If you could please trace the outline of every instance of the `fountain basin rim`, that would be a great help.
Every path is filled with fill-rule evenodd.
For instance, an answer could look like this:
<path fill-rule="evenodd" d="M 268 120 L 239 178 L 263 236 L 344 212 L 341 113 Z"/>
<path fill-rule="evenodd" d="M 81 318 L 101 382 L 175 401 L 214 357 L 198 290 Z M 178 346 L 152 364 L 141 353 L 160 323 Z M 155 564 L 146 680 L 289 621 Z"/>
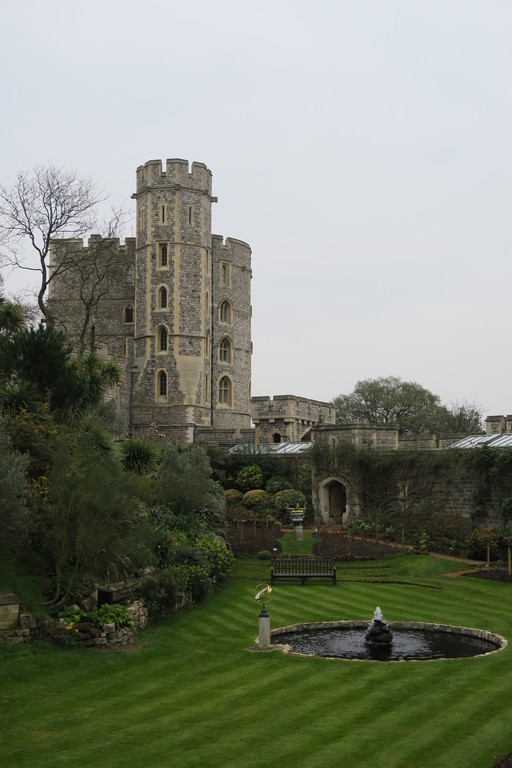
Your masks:
<path fill-rule="evenodd" d="M 507 648 L 508 642 L 506 638 L 490 631 L 462 626 L 410 621 L 386 621 L 387 626 L 392 630 L 419 630 L 435 632 L 443 632 L 456 635 L 473 637 L 486 640 L 496 645 L 496 648 L 483 654 L 478 654 L 478 657 L 487 656 Z M 283 643 L 274 643 L 273 647 L 283 652 L 301 656 L 313 654 L 300 653 L 292 650 L 285 640 L 286 635 L 294 632 L 321 629 L 366 629 L 371 622 L 362 620 L 337 620 L 331 621 L 300 623 L 277 628 L 270 631 L 271 639 L 283 636 Z M 357 661 L 365 661 L 358 659 L 353 659 Z"/>

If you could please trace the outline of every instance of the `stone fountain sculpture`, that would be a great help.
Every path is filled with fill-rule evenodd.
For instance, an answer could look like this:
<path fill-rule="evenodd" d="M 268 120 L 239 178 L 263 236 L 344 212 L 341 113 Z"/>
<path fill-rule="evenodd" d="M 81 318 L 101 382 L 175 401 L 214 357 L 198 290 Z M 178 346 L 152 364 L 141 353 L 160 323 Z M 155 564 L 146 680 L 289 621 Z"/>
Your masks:
<path fill-rule="evenodd" d="M 393 637 L 392 633 L 383 618 L 381 609 L 378 605 L 375 610 L 373 619 L 365 635 L 365 645 L 376 645 L 380 646 L 385 645 L 389 645 L 392 643 Z"/>

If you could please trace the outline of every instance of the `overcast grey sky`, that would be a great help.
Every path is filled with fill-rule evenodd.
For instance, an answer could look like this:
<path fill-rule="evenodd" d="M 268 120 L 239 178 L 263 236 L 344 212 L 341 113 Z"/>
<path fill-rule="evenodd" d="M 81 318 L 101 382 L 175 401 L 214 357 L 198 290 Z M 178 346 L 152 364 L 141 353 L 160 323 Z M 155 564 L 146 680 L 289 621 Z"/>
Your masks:
<path fill-rule="evenodd" d="M 0 60 L 3 75 L 0 184 L 11 185 L 19 171 L 50 163 L 91 176 L 110 194 L 109 204 L 132 206 L 136 167 L 151 159 L 179 157 L 206 163 L 214 175 L 214 232 L 248 241 L 253 250 L 253 394 L 296 394 L 323 400 L 351 391 L 358 379 L 392 375 L 419 382 L 448 402 L 462 398 L 480 403 L 487 414 L 512 412 L 509 285 L 510 280 L 512 148 L 512 3 L 508 0 L 264 0 L 188 0 L 86 0 L 23 0 L 17 4 L 3 0 Z M 10 277 L 7 288 L 18 288 L 21 280 Z"/>

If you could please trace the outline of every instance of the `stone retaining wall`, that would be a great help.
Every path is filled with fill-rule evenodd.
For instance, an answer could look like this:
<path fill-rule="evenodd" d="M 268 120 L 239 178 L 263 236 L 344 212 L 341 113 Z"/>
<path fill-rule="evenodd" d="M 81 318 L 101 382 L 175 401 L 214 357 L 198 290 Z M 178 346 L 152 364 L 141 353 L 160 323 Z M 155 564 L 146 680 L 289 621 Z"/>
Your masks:
<path fill-rule="evenodd" d="M 68 630 L 66 623 L 57 619 L 46 619 L 36 618 L 28 613 L 19 613 L 16 617 L 16 621 L 8 628 L 0 630 L 0 644 L 12 645 L 34 640 L 46 639 L 86 647 L 116 647 L 133 644 L 135 633 L 145 628 L 148 624 L 148 610 L 142 600 L 137 600 L 126 606 L 133 619 L 133 627 L 116 629 L 114 624 L 106 624 L 101 628 L 92 627 L 86 622 L 81 622 Z"/>
<path fill-rule="evenodd" d="M 60 621 L 55 624 L 51 637 L 51 639 L 66 645 L 67 644 L 82 647 L 119 647 L 134 643 L 134 629 L 127 627 L 116 629 L 115 623 L 109 623 L 100 628 L 94 627 L 86 622 L 80 622 L 75 626 L 67 627 L 64 621 Z"/>

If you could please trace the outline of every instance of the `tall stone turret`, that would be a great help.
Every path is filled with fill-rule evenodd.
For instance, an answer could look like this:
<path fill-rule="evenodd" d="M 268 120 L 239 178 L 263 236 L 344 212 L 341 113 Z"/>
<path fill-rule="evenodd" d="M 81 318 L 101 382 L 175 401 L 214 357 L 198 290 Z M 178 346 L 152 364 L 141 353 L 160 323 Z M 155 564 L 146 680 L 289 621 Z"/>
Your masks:
<path fill-rule="evenodd" d="M 127 239 L 125 244 L 92 235 L 86 248 L 81 241 L 57 241 L 52 244 L 52 269 L 56 269 L 65 257 L 69 266 L 52 281 L 51 301 L 55 319 L 67 331 L 79 352 L 93 347 L 104 356 L 116 360 L 124 372 L 123 382 L 114 391 L 124 435 L 147 438 L 163 444 L 173 441 L 184 443 L 199 441 L 231 444 L 252 438 L 250 410 L 251 338 L 250 304 L 251 250 L 244 242 L 211 234 L 212 174 L 205 164 L 170 158 L 163 169 L 161 160 L 149 161 L 137 169 L 136 200 L 136 238 Z"/>
<path fill-rule="evenodd" d="M 148 429 L 180 442 L 194 442 L 196 428 L 237 431 L 250 428 L 249 398 L 250 376 L 250 248 L 240 241 L 228 240 L 224 246 L 222 238 L 211 235 L 212 174 L 204 164 L 193 163 L 190 170 L 187 160 L 167 160 L 165 171 L 160 161 L 150 161 L 137 169 L 137 189 L 133 197 L 137 200 L 137 223 L 134 381 L 132 395 L 132 434 L 146 434 Z M 208 439 L 204 431 L 201 439 Z"/>
<path fill-rule="evenodd" d="M 238 429 L 241 424 L 250 425 L 250 395 L 251 345 L 251 309 L 250 300 L 251 266 L 251 248 L 244 242 L 230 238 L 224 243 L 222 237 L 214 235 L 212 239 L 213 265 L 213 276 L 212 291 L 214 298 L 214 305 L 212 309 L 213 330 L 212 343 L 212 361 L 213 397 L 216 397 L 217 404 L 213 412 L 213 426 L 219 429 Z"/>

